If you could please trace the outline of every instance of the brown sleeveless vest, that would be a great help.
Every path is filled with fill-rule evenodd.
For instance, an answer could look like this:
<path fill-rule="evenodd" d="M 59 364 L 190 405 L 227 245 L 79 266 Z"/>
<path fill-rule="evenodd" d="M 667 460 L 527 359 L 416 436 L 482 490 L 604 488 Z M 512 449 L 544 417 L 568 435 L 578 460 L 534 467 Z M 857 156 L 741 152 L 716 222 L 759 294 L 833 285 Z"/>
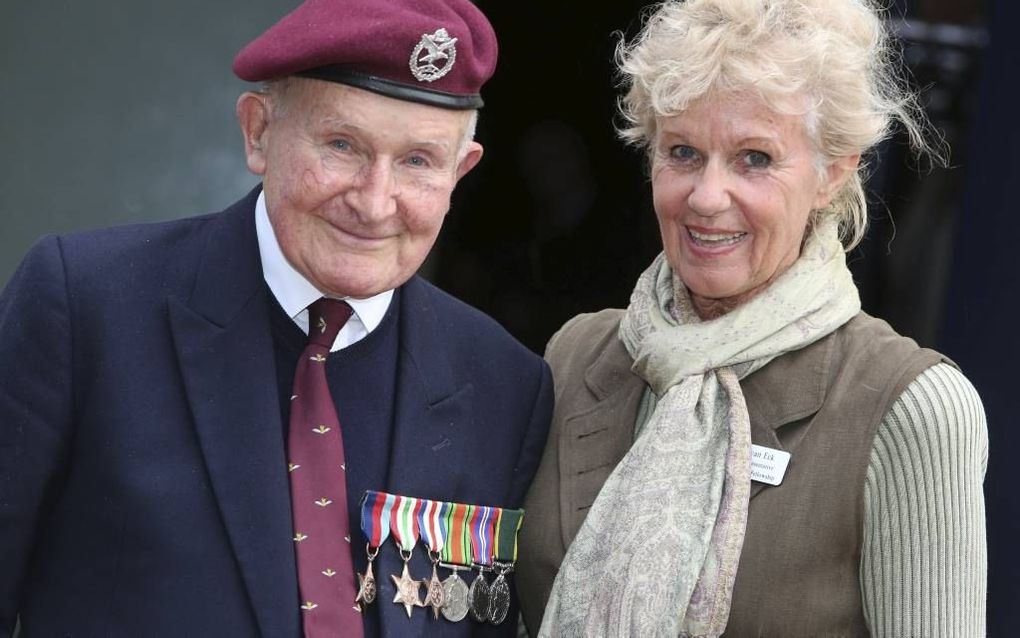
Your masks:
<path fill-rule="evenodd" d="M 831 335 L 801 350 L 781 356 L 741 382 L 749 410 L 753 443 L 785 450 L 793 455 L 781 486 L 752 483 L 747 530 L 735 585 L 726 636 L 868 636 L 862 609 L 859 570 L 863 530 L 863 486 L 876 428 L 895 400 L 920 372 L 944 359 L 939 353 L 919 348 L 914 341 L 896 334 L 886 323 L 861 313 Z M 629 448 L 645 383 L 630 371 L 632 361 L 616 335 L 622 311 L 610 310 L 574 319 L 553 338 L 545 355 L 554 372 L 556 404 L 550 437 L 537 474 L 526 501 L 517 582 L 524 618 L 532 635 L 536 635 L 559 563 L 606 478 Z"/>

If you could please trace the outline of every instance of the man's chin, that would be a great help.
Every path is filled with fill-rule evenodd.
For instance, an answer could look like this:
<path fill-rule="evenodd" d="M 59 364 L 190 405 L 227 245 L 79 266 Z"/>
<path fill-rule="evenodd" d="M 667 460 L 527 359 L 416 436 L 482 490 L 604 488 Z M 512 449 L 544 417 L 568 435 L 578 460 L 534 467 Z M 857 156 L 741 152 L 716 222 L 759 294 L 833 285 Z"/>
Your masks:
<path fill-rule="evenodd" d="M 327 294 L 336 297 L 349 297 L 357 299 L 366 299 L 402 285 L 410 276 L 405 277 L 367 277 L 359 278 L 353 277 L 329 278 L 316 286 Z"/>

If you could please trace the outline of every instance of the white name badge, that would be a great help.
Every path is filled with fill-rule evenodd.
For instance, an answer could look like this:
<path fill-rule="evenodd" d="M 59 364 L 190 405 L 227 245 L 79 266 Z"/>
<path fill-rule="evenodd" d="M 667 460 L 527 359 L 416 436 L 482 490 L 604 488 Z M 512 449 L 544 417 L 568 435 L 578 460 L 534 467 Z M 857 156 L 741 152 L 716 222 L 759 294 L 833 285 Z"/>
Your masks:
<path fill-rule="evenodd" d="M 757 445 L 752 445 L 751 474 L 751 480 L 773 485 L 780 485 L 784 477 L 791 456 L 789 452 Z"/>

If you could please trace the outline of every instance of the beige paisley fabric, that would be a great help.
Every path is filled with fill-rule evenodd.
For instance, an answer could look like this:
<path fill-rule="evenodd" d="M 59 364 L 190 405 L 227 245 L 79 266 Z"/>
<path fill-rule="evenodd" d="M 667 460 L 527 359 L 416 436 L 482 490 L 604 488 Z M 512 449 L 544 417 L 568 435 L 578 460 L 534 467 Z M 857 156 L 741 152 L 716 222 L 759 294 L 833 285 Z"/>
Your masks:
<path fill-rule="evenodd" d="M 657 397 L 656 407 L 630 449 L 603 486 L 563 561 L 547 606 L 539 637 L 620 636 L 718 636 L 724 631 L 745 528 L 750 487 L 750 424 L 739 380 L 785 352 L 797 350 L 829 334 L 857 314 L 861 304 L 833 224 L 822 224 L 811 234 L 798 261 L 762 293 L 718 319 L 702 322 L 695 314 L 687 291 L 661 254 L 639 278 L 620 328 L 620 337 L 635 362 L 632 370 L 646 381 Z"/>

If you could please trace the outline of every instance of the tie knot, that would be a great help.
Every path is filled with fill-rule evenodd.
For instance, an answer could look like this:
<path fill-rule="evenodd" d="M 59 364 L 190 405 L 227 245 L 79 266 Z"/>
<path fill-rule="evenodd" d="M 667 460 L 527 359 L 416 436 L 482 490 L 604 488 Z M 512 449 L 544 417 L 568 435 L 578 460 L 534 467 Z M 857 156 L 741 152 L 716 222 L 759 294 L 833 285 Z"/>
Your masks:
<path fill-rule="evenodd" d="M 309 342 L 329 349 L 332 345 L 341 329 L 349 319 L 353 312 L 352 308 L 344 301 L 327 298 L 321 298 L 309 306 Z"/>

